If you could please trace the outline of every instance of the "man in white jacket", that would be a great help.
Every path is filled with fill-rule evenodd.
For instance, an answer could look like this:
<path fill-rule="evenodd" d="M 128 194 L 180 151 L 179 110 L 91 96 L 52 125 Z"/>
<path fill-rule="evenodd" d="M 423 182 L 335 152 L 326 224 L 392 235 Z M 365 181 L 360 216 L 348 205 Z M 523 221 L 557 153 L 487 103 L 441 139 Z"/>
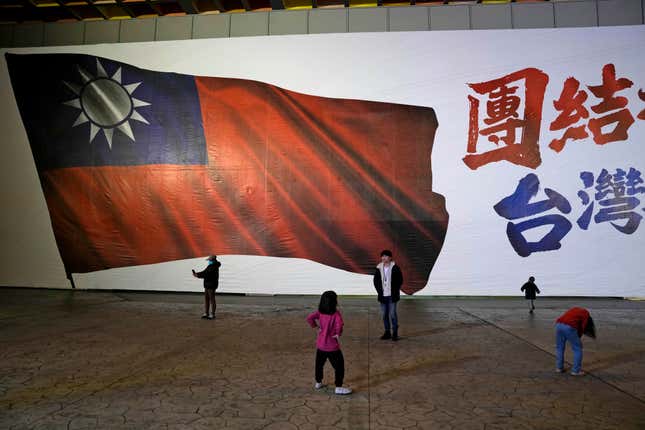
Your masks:
<path fill-rule="evenodd" d="M 403 276 L 401 270 L 392 259 L 392 253 L 389 249 L 381 252 L 381 262 L 377 265 L 373 280 L 381 308 L 385 331 L 381 338 L 382 340 L 391 339 L 394 341 L 398 341 L 398 327 L 397 304 L 400 298 L 400 291 L 403 280 Z"/>

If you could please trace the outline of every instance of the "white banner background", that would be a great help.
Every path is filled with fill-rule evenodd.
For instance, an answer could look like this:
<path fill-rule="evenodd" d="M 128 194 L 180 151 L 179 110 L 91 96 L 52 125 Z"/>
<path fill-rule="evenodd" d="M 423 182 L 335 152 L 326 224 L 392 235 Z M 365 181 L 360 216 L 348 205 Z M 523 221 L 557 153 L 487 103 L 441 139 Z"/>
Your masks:
<path fill-rule="evenodd" d="M 627 97 L 634 118 L 645 106 L 636 93 L 645 83 L 645 26 L 568 29 L 506 30 L 281 36 L 2 50 L 15 53 L 85 53 L 114 59 L 147 69 L 198 75 L 254 79 L 306 94 L 432 106 L 440 122 L 432 155 L 433 189 L 445 196 L 450 219 L 445 244 L 425 289 L 416 294 L 449 295 L 518 295 L 521 284 L 532 274 L 544 295 L 645 296 L 644 224 L 632 235 L 621 234 L 608 223 L 591 224 L 586 232 L 574 223 L 584 208 L 575 193 L 582 188 L 579 172 L 636 168 L 645 174 L 645 121 L 638 120 L 630 127 L 628 141 L 597 145 L 590 139 L 569 142 L 560 154 L 548 149 L 548 143 L 564 131 L 549 132 L 549 125 L 558 115 L 553 106 L 567 77 L 573 76 L 581 82 L 581 89 L 602 83 L 602 67 L 609 62 L 616 66 L 617 77 L 628 77 L 635 85 L 617 95 Z M 0 235 L 0 285 L 68 288 L 36 170 L 9 81 L 5 60 L 0 63 L 0 126 L 2 130 L 2 156 L 0 160 Z M 461 160 L 466 153 L 468 122 L 468 83 L 488 81 L 528 67 L 539 68 L 550 76 L 544 101 L 540 141 L 542 164 L 534 170 L 499 161 L 472 172 Z M 247 256 L 222 256 L 221 292 L 284 294 L 317 294 L 329 288 L 343 294 L 373 294 L 371 278 L 300 259 Z M 543 187 L 552 188 L 566 197 L 573 207 L 568 219 L 574 224 L 558 251 L 535 253 L 523 259 L 514 252 L 505 233 L 507 221 L 494 212 L 493 205 L 513 192 L 519 179 L 531 172 L 537 173 L 542 187 L 536 199 L 544 199 Z M 202 285 L 190 275 L 190 269 L 204 267 L 203 258 L 124 268 L 73 276 L 78 288 L 200 291 Z M 586 108 L 600 101 L 590 93 Z M 645 194 L 637 211 L 645 216 Z M 484 139 L 480 139 L 481 150 L 489 149 Z M 373 250 L 376 265 L 380 250 Z"/>

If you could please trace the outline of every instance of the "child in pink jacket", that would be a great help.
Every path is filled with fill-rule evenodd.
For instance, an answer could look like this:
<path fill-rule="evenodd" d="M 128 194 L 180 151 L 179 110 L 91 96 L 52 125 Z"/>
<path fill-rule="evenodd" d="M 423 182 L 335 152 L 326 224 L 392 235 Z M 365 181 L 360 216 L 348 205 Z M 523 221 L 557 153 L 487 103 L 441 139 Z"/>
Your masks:
<path fill-rule="evenodd" d="M 335 371 L 335 394 L 342 395 L 350 394 L 352 390 L 343 386 L 344 372 L 344 357 L 340 349 L 339 338 L 341 336 L 343 327 L 343 320 L 341 315 L 337 308 L 337 294 L 333 291 L 327 291 L 322 294 L 318 310 L 307 317 L 307 321 L 311 327 L 318 330 L 318 334 L 316 344 L 317 347 L 315 365 L 315 389 L 320 389 L 324 387 L 322 383 L 323 377 L 323 368 L 328 358 Z"/>

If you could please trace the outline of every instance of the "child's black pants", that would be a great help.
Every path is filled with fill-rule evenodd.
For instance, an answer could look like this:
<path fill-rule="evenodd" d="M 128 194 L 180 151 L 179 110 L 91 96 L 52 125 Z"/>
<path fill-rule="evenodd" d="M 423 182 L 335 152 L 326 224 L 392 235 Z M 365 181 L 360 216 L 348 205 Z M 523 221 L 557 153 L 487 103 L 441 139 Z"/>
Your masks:
<path fill-rule="evenodd" d="M 316 352 L 315 371 L 315 378 L 316 382 L 322 382 L 323 378 L 323 368 L 328 358 L 335 371 L 335 383 L 336 387 L 340 387 L 343 385 L 344 373 L 344 358 L 342 353 L 340 350 L 334 351 L 323 351 L 318 348 Z"/>

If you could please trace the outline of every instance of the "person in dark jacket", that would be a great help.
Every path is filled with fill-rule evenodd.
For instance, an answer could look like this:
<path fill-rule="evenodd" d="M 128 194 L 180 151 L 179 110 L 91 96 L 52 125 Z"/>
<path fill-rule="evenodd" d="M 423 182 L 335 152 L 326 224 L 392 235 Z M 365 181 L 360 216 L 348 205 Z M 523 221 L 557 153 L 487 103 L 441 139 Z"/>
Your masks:
<path fill-rule="evenodd" d="M 580 307 L 575 307 L 570 309 L 562 315 L 556 321 L 556 372 L 560 373 L 564 373 L 564 355 L 566 343 L 569 342 L 573 351 L 573 366 L 571 371 L 571 375 L 576 376 L 581 376 L 585 374 L 582 370 L 583 351 L 581 339 L 583 335 L 596 339 L 596 331 L 594 322 L 588 310 Z"/>
<path fill-rule="evenodd" d="M 398 326 L 397 303 L 400 298 L 400 290 L 403 283 L 403 276 L 401 270 L 392 259 L 392 252 L 388 250 L 384 250 L 381 254 L 381 261 L 377 266 L 374 274 L 373 283 L 378 295 L 378 300 L 381 307 L 385 331 L 381 338 L 382 340 L 391 339 L 394 341 L 398 341 Z"/>
<path fill-rule="evenodd" d="M 534 308 L 535 310 L 534 301 L 536 298 L 536 293 L 540 295 L 540 291 L 536 284 L 534 283 L 535 279 L 532 275 L 525 284 L 521 287 L 521 291 L 525 292 L 525 299 L 529 301 L 529 312 L 533 314 Z"/>
<path fill-rule="evenodd" d="M 205 313 L 202 316 L 203 319 L 214 319 L 215 315 L 216 307 L 215 292 L 218 287 L 219 277 L 219 270 L 221 263 L 217 259 L 217 255 L 212 255 L 207 258 L 208 265 L 202 272 L 196 272 L 193 268 L 192 272 L 193 276 L 204 280 Z"/>

